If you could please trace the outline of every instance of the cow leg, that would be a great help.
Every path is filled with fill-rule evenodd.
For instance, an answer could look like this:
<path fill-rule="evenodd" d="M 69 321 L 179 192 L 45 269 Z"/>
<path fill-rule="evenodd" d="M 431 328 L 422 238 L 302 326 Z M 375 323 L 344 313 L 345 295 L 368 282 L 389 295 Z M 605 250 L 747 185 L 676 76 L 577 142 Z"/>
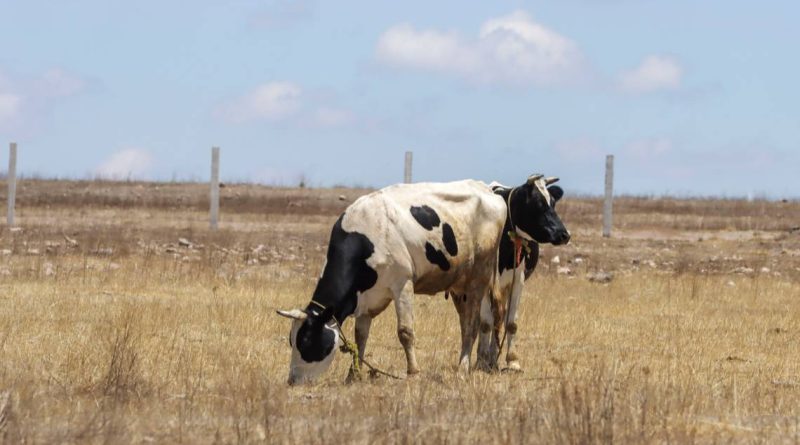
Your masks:
<path fill-rule="evenodd" d="M 480 329 L 480 311 L 482 302 L 488 292 L 487 286 L 468 286 L 467 293 L 453 298 L 459 316 L 462 345 L 459 360 L 459 371 L 463 373 L 468 373 L 471 368 L 471 354 Z"/>
<path fill-rule="evenodd" d="M 501 332 L 506 318 L 507 302 L 507 298 L 500 298 L 496 300 L 492 306 L 493 318 L 493 326 L 491 340 L 493 347 L 493 353 L 490 358 L 493 369 L 498 367 L 497 361 L 498 357 L 502 351 L 500 350 L 501 344 Z M 508 343 L 506 343 L 501 346 L 504 346 Z"/>
<path fill-rule="evenodd" d="M 365 353 L 366 343 L 368 338 L 372 320 L 373 317 L 367 314 L 356 316 L 355 323 L 355 340 L 358 352 L 359 368 L 361 368 L 363 364 L 363 358 Z M 355 368 L 351 366 L 345 381 L 349 383 L 360 379 L 361 375 L 357 374 Z"/>
<path fill-rule="evenodd" d="M 507 369 L 514 371 L 520 371 L 521 367 L 517 356 L 513 349 L 513 344 L 517 329 L 516 318 L 522 290 L 524 277 L 524 270 L 521 266 L 517 272 L 517 276 L 511 294 L 510 304 L 508 310 L 507 319 L 505 320 L 506 346 L 507 356 L 506 354 Z"/>
<path fill-rule="evenodd" d="M 492 334 L 493 322 L 492 299 L 491 295 L 486 295 L 481 299 L 480 318 L 480 329 L 476 367 L 486 371 L 493 369 L 496 365 L 495 361 L 497 356 L 497 343 L 493 341 L 494 337 Z"/>
<path fill-rule="evenodd" d="M 478 304 L 471 304 L 467 301 L 464 306 L 463 315 L 460 316 L 462 346 L 459 361 L 459 370 L 463 373 L 469 373 L 471 364 L 471 354 L 479 329 L 479 319 L 477 311 L 472 308 Z M 478 299 L 473 295 L 467 295 L 466 298 Z"/>
<path fill-rule="evenodd" d="M 400 291 L 395 293 L 395 306 L 396 310 L 398 327 L 397 329 L 398 337 L 405 351 L 407 362 L 407 373 L 409 376 L 419 372 L 415 351 L 415 336 L 413 326 L 413 322 L 414 318 L 412 301 L 414 294 L 412 281 L 408 280 L 404 285 Z"/>

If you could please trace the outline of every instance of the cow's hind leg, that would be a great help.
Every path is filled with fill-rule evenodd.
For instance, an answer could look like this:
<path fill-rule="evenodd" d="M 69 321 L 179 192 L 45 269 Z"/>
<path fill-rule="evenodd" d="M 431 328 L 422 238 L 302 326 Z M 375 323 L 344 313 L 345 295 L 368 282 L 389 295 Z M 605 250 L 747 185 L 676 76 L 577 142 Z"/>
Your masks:
<path fill-rule="evenodd" d="M 459 317 L 461 332 L 461 350 L 459 358 L 459 371 L 463 373 L 469 373 L 471 366 L 471 354 L 479 331 L 481 302 L 484 294 L 484 289 L 477 291 L 473 288 L 469 288 L 466 294 L 458 295 L 454 295 L 453 300 L 457 310 Z"/>
<path fill-rule="evenodd" d="M 415 336 L 413 326 L 414 319 L 412 302 L 414 294 L 412 280 L 407 280 L 401 289 L 395 292 L 395 305 L 397 317 L 397 330 L 399 339 L 405 351 L 407 362 L 407 374 L 412 375 L 418 373 L 419 369 L 416 358 L 415 347 Z"/>
<path fill-rule="evenodd" d="M 495 336 L 492 335 L 493 329 L 493 323 L 492 298 L 489 294 L 481 299 L 480 318 L 480 329 L 476 367 L 481 370 L 490 371 L 496 368 L 497 350 L 497 344 L 494 340 Z"/>

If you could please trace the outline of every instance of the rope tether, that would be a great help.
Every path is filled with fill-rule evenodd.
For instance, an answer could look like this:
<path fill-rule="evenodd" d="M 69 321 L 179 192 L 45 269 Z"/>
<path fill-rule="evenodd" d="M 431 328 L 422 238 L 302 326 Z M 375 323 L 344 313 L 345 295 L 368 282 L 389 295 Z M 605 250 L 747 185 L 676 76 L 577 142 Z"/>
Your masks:
<path fill-rule="evenodd" d="M 370 369 L 370 375 L 374 377 L 374 376 L 379 374 L 399 380 L 402 380 L 402 378 L 382 370 L 371 364 L 362 356 L 359 361 L 359 354 L 357 346 L 355 343 L 349 341 L 344 334 L 341 324 L 335 316 L 332 316 L 339 335 L 341 338 L 343 343 L 340 347 L 341 352 L 351 354 L 352 358 L 351 371 L 356 375 L 360 375 L 360 363 L 362 363 Z M 323 311 L 327 309 L 324 305 L 312 299 L 310 302 L 323 309 Z"/>

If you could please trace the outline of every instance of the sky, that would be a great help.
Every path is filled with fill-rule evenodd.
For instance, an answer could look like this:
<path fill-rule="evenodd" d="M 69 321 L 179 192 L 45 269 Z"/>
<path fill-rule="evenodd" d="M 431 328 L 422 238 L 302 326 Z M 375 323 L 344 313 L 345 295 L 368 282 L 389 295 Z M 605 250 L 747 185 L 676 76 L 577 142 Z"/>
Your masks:
<path fill-rule="evenodd" d="M 470 178 L 516 185 L 534 172 L 559 177 L 567 194 L 602 194 L 605 155 L 615 155 L 615 192 L 628 194 L 790 198 L 800 197 L 800 56 L 799 1 L 683 0 L 433 1 L 218 1 L 0 0 L 0 154 L 11 140 L 18 143 L 21 175 L 75 178 L 94 177 L 157 180 L 208 180 L 211 146 L 220 146 L 222 180 L 288 185 L 380 187 L 402 181 L 404 151 L 414 151 L 414 181 L 448 181 Z"/>

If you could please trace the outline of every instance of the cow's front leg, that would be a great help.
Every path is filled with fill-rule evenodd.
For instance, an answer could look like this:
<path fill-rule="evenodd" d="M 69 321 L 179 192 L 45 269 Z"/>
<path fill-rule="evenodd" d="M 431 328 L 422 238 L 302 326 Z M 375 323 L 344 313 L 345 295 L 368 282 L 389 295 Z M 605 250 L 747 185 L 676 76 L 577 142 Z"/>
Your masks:
<path fill-rule="evenodd" d="M 506 348 L 507 352 L 506 359 L 508 370 L 517 371 L 521 371 L 521 367 L 517 356 L 513 349 L 514 341 L 517 330 L 516 318 L 524 282 L 524 267 L 519 267 L 515 281 L 511 294 L 507 317 L 505 324 L 506 340 L 507 344 Z"/>
<path fill-rule="evenodd" d="M 365 356 L 366 344 L 368 339 L 372 321 L 372 316 L 365 314 L 355 318 L 355 339 L 358 351 L 359 368 L 363 368 L 363 360 Z M 355 369 L 351 367 L 348 375 L 347 380 L 350 381 L 360 378 L 361 376 L 355 374 Z"/>
<path fill-rule="evenodd" d="M 395 304 L 398 328 L 397 329 L 399 339 L 405 351 L 407 362 L 407 373 L 409 376 L 419 372 L 415 351 L 415 336 L 413 326 L 414 321 L 412 300 L 414 295 L 413 284 L 409 279 L 404 285 L 400 291 L 395 293 Z"/>
<path fill-rule="evenodd" d="M 366 344 L 368 339 L 373 317 L 369 315 L 366 314 L 356 317 L 355 324 L 355 339 L 358 350 L 360 360 L 362 363 L 365 356 Z"/>

